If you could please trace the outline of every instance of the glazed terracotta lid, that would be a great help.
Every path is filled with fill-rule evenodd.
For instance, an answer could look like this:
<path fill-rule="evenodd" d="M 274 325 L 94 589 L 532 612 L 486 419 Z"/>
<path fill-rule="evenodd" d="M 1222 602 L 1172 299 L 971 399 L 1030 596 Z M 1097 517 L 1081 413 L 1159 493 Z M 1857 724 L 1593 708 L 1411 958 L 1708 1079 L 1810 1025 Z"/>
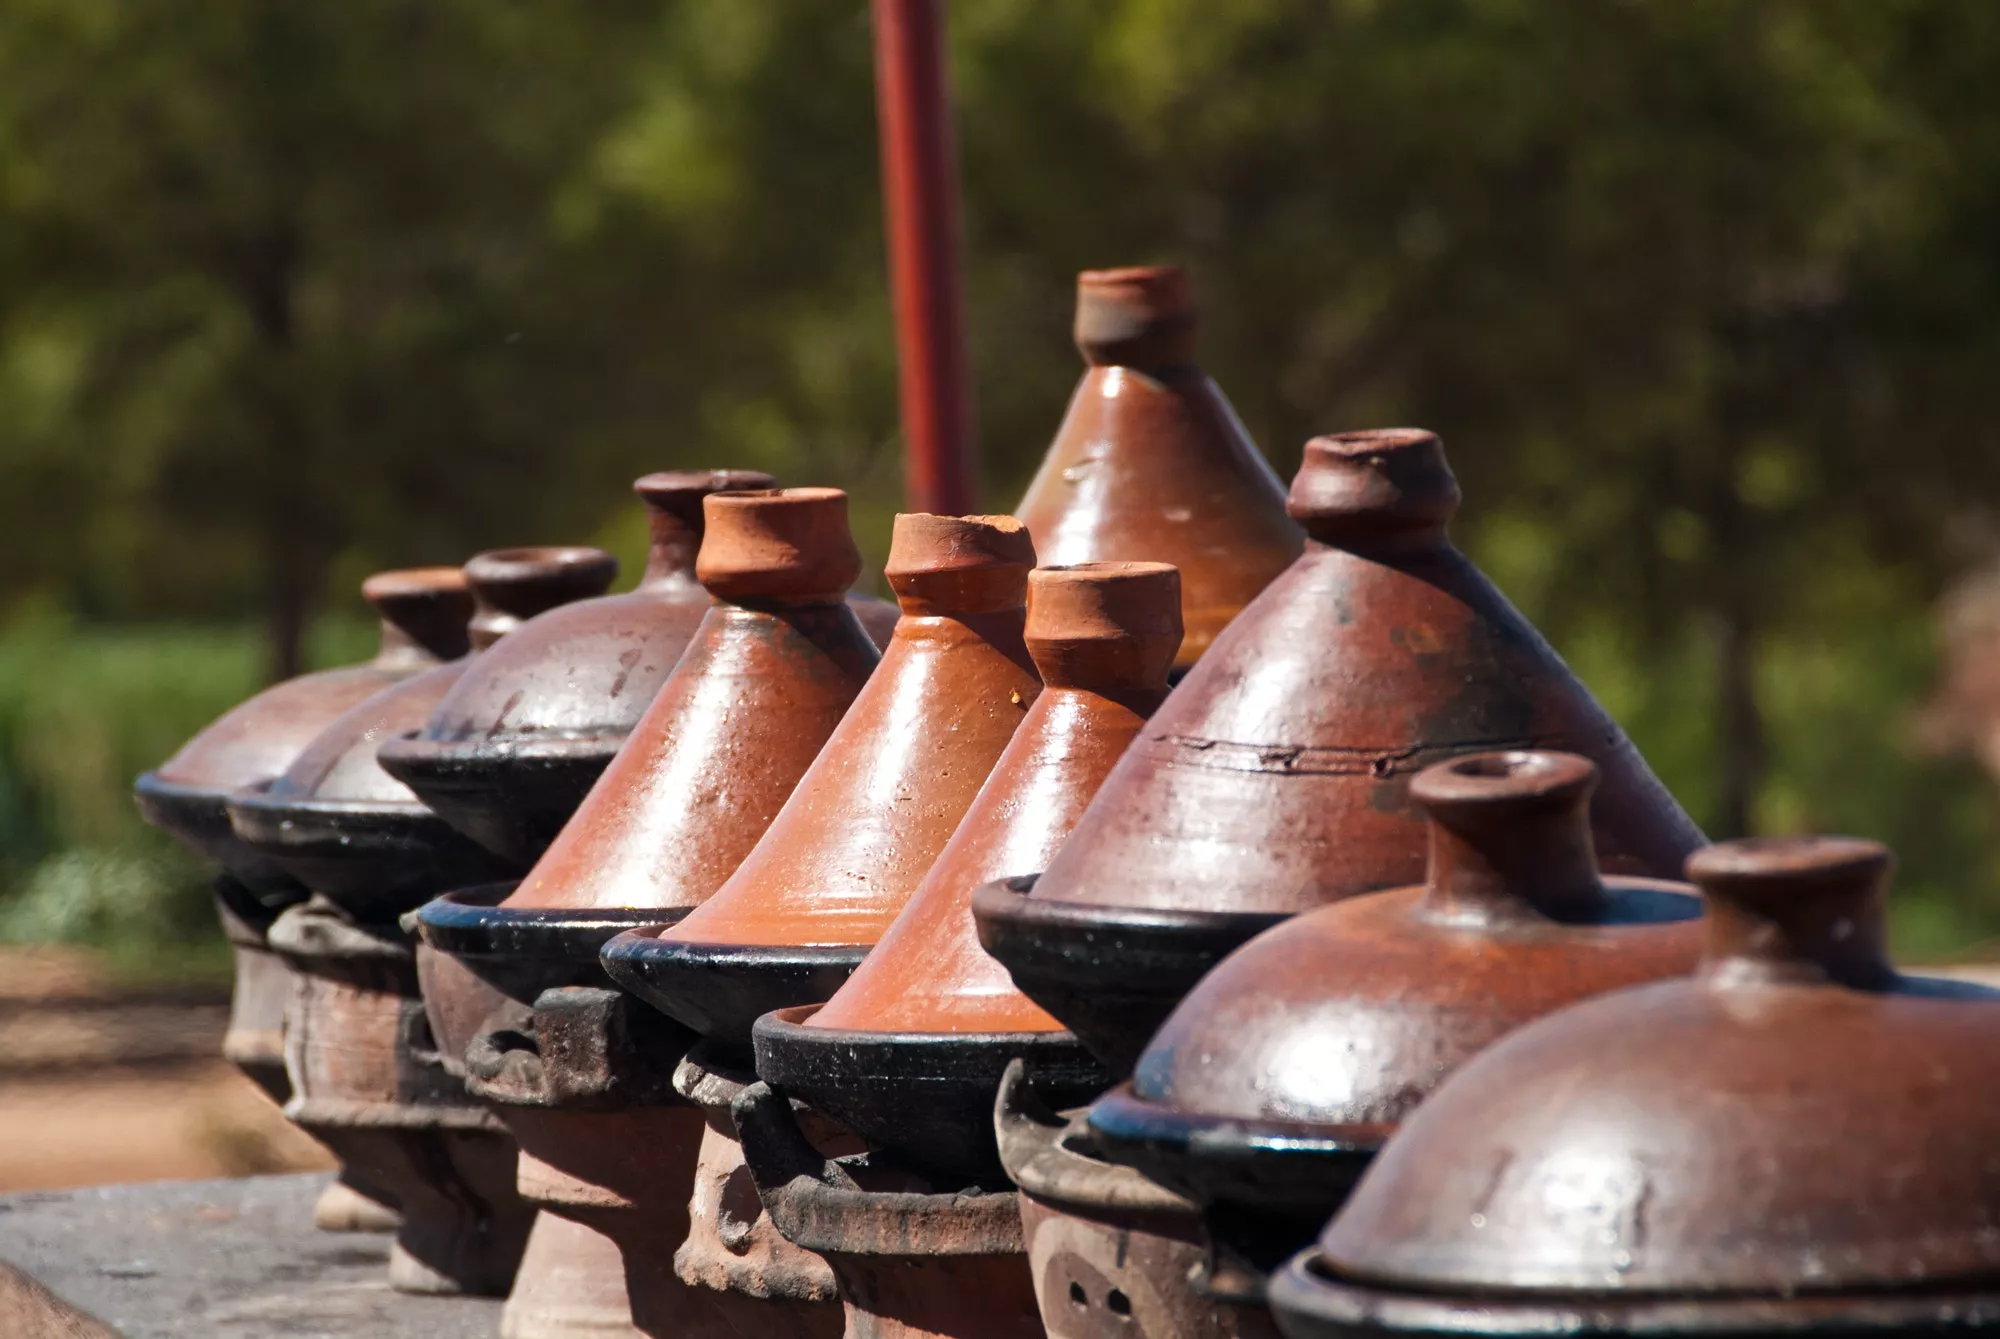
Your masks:
<path fill-rule="evenodd" d="M 464 653 L 472 599 L 460 568 L 421 568 L 380 572 L 363 582 L 362 593 L 381 617 L 379 653 L 369 662 L 302 675 L 261 691 L 211 723 L 156 769 L 139 776 L 134 788 L 141 816 L 209 859 L 255 894 L 301 892 L 282 867 L 236 840 L 225 809 L 227 797 L 242 787 L 270 780 L 283 771 L 312 739 L 346 709 L 391 684 Z"/>
<path fill-rule="evenodd" d="M 1285 514 L 1284 489 L 1221 392 L 1196 364 L 1197 311 L 1187 274 L 1176 266 L 1085 271 L 1079 275 L 1074 338 L 1088 365 L 1041 466 L 1017 508 L 1045 565 L 1062 566 L 1105 560 L 1157 560 L 1181 571 L 1185 634 L 1175 663 L 1182 670 L 1198 659 L 1235 615 L 1298 556 L 1304 540 L 1298 525 Z"/>
<path fill-rule="evenodd" d="M 900 912 L 947 842 L 1040 689 L 1023 640 L 1026 581 L 1035 556 L 1027 531 L 1012 516 L 962 517 L 907 514 L 897 516 L 886 573 L 903 611 L 887 653 L 761 839 L 714 895 L 648 944 L 607 946 L 606 965 L 619 982 L 706 1036 L 747 1048 L 753 1019 L 774 1008 L 826 999 Z"/>
<path fill-rule="evenodd" d="M 1694 978 L 1620 992 L 1564 1011 L 1517 1032 L 1467 1065 L 1403 1126 L 1312 1251 L 1273 1282 L 1292 1335 L 1397 1331 L 1542 1334 L 1583 1315 L 1597 1333 L 1931 1334 L 1996 1323 L 2000 1304 L 2000 993 L 1974 984 L 1900 977 L 1885 958 L 1882 896 L 1893 860 L 1880 844 L 1843 837 L 1728 842 L 1695 855 L 1688 869 L 1708 901 L 1706 956 Z"/>
<path fill-rule="evenodd" d="M 1703 838 L 1624 735 L 1549 645 L 1444 535 L 1460 495 L 1436 436 L 1417 429 L 1322 437 L 1309 442 L 1288 505 L 1310 534 L 1306 552 L 1229 626 L 1117 764 L 1067 842 L 1025 897 L 983 896 L 976 904 L 985 943 L 1020 986 L 1122 1072 L 1177 999 L 1227 951 L 1285 916 L 1360 893 L 1414 884 L 1423 878 L 1425 833 L 1406 792 L 1415 773 L 1450 756 L 1505 749 L 1560 749 L 1592 758 L 1601 774 L 1590 812 L 1599 856 L 1612 872 L 1672 877 Z"/>
<path fill-rule="evenodd" d="M 1109 770 L 1162 698 L 1180 631 L 1180 591 L 1176 569 L 1159 563 L 1104 563 L 1033 571 L 1029 577 L 1025 642 L 1044 685 L 955 832 L 905 908 L 847 982 L 818 1011 L 782 1011 L 759 1020 L 754 1030 L 759 1073 L 853 1131 L 938 1176 L 1001 1179 L 990 1112 L 1008 1060 L 1031 1051 L 1056 1103 L 1072 1106 L 1100 1092 L 1112 1079 L 1054 1020 L 1015 989 L 1005 970 L 979 947 L 969 909 L 973 889 L 1002 875 L 1046 865 Z"/>
<path fill-rule="evenodd" d="M 720 887 L 762 836 L 869 676 L 879 655 L 843 594 L 861 564 L 849 529 L 846 494 L 832 488 L 802 488 L 708 495 L 698 573 L 712 602 L 677 666 L 573 818 L 520 884 L 497 906 L 453 892 L 427 905 L 417 916 L 427 942 L 457 956 L 528 1001 L 547 986 L 601 981 L 598 950 L 612 934 L 635 925 L 662 926 L 703 902 Z"/>
<path fill-rule="evenodd" d="M 461 674 L 502 637 L 547 608 L 602 592 L 616 574 L 616 560 L 601 550 L 581 548 L 523 548 L 477 555 L 464 569 L 476 601 L 469 629 L 475 655 L 440 665 L 378 692 L 344 712 L 321 732 L 277 779 L 239 792 L 227 804 L 237 838 L 283 866 L 300 883 L 364 920 L 392 916 L 445 887 L 482 883 L 517 870 L 452 829 L 378 765 L 374 753 L 383 742 L 415 728 L 428 717 Z"/>
<path fill-rule="evenodd" d="M 1208 1205 L 1236 1205 L 1254 1229 L 1231 1243 L 1253 1267 L 1269 1268 L 1311 1239 L 1394 1128 L 1453 1069 L 1512 1029 L 1585 997 L 1692 971 L 1702 952 L 1701 903 L 1686 884 L 1600 874 L 1593 855 L 1588 807 L 1598 768 L 1578 755 L 1527 751 L 1474 755 L 1434 765 L 1412 781 L 1409 796 L 1429 817 L 1429 871 L 1425 885 L 1336 903 L 1284 922 L 1225 958 L 1177 1007 L 1144 1052 L 1131 1081 L 1095 1104 L 1090 1125 L 1103 1152 Z"/>
<path fill-rule="evenodd" d="M 709 598 L 694 576 L 694 563 L 702 531 L 702 497 L 721 490 L 772 487 L 772 477 L 755 471 L 711 470 L 650 474 L 633 485 L 646 508 L 651 540 L 646 568 L 635 590 L 569 602 L 538 617 L 460 676 L 417 732 L 388 742 L 380 749 L 380 763 L 455 827 L 513 861 L 529 865 L 543 852 L 651 701 L 709 608 Z"/>

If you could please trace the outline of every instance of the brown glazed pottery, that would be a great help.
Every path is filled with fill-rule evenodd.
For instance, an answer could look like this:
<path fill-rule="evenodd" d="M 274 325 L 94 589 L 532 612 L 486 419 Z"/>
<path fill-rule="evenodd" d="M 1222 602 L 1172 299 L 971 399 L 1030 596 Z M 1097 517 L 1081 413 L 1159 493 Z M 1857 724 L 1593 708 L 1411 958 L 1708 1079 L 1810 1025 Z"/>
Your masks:
<path fill-rule="evenodd" d="M 1239 1307 L 1202 1295 L 1187 1284 L 1190 1275 L 1207 1268 L 1208 1248 L 1196 1206 L 1133 1170 L 1098 1157 L 1081 1109 L 1057 1113 L 1035 1094 L 1024 1060 L 1015 1060 L 1003 1076 L 994 1115 L 1000 1157 L 1010 1179 L 1019 1187 L 1022 1228 L 1042 1319 L 1050 1339 L 1130 1339 L 1134 1336 L 1161 1336 L 1167 1339 L 1277 1339 L 1277 1328 L 1265 1309 Z"/>
<path fill-rule="evenodd" d="M 1038 881 L 986 888 L 974 899 L 983 943 L 1025 990 L 1122 1074 L 1178 998 L 1231 948 L 1288 915 L 1357 894 L 1412 884 L 1423 877 L 1423 829 L 1406 796 L 1410 777 L 1444 757 L 1499 749 L 1554 748 L 1586 755 L 1602 770 L 1591 813 L 1598 852 L 1610 871 L 1671 877 L 1703 838 L 1626 738 L 1543 639 L 1444 535 L 1460 495 L 1436 436 L 1417 429 L 1322 437 L 1309 442 L 1287 506 L 1309 531 L 1306 552 L 1236 619 L 1146 726 Z"/>
<path fill-rule="evenodd" d="M 610 1252 L 597 1279 L 601 1313 L 626 1306 L 622 1333 L 686 1334 L 691 1323 L 718 1324 L 712 1283 L 674 1274 L 706 1119 L 701 1108 L 670 1090 L 688 1034 L 608 990 L 598 949 L 621 929 L 672 922 L 714 893 L 761 836 L 867 679 L 879 656 L 843 592 L 860 570 L 842 491 L 809 488 L 709 495 L 697 571 L 713 601 L 679 662 L 570 823 L 519 885 L 447 894 L 413 917 L 430 948 L 451 956 L 434 965 L 426 996 L 434 1030 L 446 1048 L 465 1048 L 474 1090 L 493 1103 L 521 1140 L 523 1193 L 587 1226 Z M 538 1287 L 531 1255 L 509 1310 L 509 1333 L 547 1335 L 579 1332 L 526 1315 Z M 781 1335 L 792 1321 L 767 1305 L 757 1315 L 764 1334 Z M 588 1078 L 591 1064 L 621 1076 L 613 1086 Z M 804 1299 L 830 1312 L 830 1278 L 821 1297 Z M 637 1028 L 647 1033 L 643 1051 L 631 1044 Z"/>
<path fill-rule="evenodd" d="M 1218 1264 L 1205 1286 L 1217 1297 L 1255 1303 L 1266 1271 L 1310 1240 L 1393 1129 L 1451 1070 L 1513 1028 L 1584 997 L 1691 971 L 1701 950 L 1700 902 L 1684 884 L 1600 875 L 1593 856 L 1588 809 L 1598 769 L 1580 755 L 1522 751 L 1467 756 L 1434 765 L 1413 779 L 1408 794 L 1429 820 L 1429 873 L 1425 885 L 1329 905 L 1269 930 L 1225 959 L 1180 1003 L 1146 1049 L 1130 1082 L 1097 1101 L 1088 1120 L 1099 1150 L 1202 1204 Z"/>
<path fill-rule="evenodd" d="M 340 714 L 383 688 L 464 653 L 473 598 L 458 567 L 381 571 L 363 582 L 362 592 L 381 617 L 379 653 L 369 662 L 307 674 L 265 689 L 212 722 L 157 768 L 138 777 L 134 793 L 143 818 L 213 861 L 253 895 L 303 893 L 279 865 L 238 841 L 226 815 L 226 800 L 240 788 L 276 778 Z"/>
<path fill-rule="evenodd" d="M 886 573 L 903 613 L 884 658 L 763 836 L 717 892 L 669 929 L 624 935 L 605 946 L 604 964 L 618 983 L 704 1035 L 747 1054 L 753 1020 L 771 1010 L 830 997 L 904 906 L 950 837 L 1040 689 L 1023 640 L 1025 590 L 1034 555 L 1028 534 L 1014 518 L 899 514 Z"/>
<path fill-rule="evenodd" d="M 460 831 L 523 867 L 540 857 L 645 710 L 709 608 L 709 598 L 694 577 L 695 558 L 702 531 L 702 498 L 716 491 L 772 487 L 771 476 L 753 471 L 709 470 L 649 474 L 633 485 L 647 512 L 650 540 L 647 566 L 633 591 L 571 602 L 536 619 L 458 678 L 417 732 L 381 746 L 380 764 Z"/>
<path fill-rule="evenodd" d="M 1893 860 L 1878 843 L 1840 837 L 1727 842 L 1694 855 L 1688 871 L 1707 899 L 1707 953 L 1693 978 L 1628 990 L 1572 1007 L 1513 1034 L 1463 1067 L 1402 1127 L 1318 1242 L 1273 1278 L 1272 1299 L 1287 1333 L 1299 1337 L 1391 1333 L 1517 1335 L 1571 1332 L 1665 1335 L 1931 1335 L 2000 1324 L 2000 992 L 1968 983 L 1900 977 L 1884 955 L 1883 894 Z"/>
<path fill-rule="evenodd" d="M 375 752 L 383 742 L 418 727 L 471 665 L 506 634 L 541 612 L 605 590 L 616 573 L 616 560 L 601 550 L 586 548 L 530 548 L 487 552 L 469 560 L 464 571 L 476 598 L 470 629 L 475 655 L 436 667 L 381 691 L 349 709 L 319 734 L 276 779 L 232 796 L 227 809 L 240 841 L 283 867 L 293 878 L 361 920 L 386 922 L 445 888 L 481 883 L 520 870 L 454 830 L 378 764 Z"/>
<path fill-rule="evenodd" d="M 1138 267 L 1080 273 L 1074 338 L 1088 365 L 1047 454 L 1015 513 L 1033 534 L 1040 560 L 1049 567 L 1105 560 L 1155 560 L 1175 565 L 1181 572 L 1185 633 L 1175 661 L 1179 670 L 1193 664 L 1237 613 L 1300 554 L 1303 536 L 1285 512 L 1283 488 L 1217 386 L 1196 366 L 1197 311 L 1187 274 L 1177 267 Z"/>
<path fill-rule="evenodd" d="M 894 923 L 848 981 L 816 1012 L 781 1011 L 759 1020 L 754 1030 L 759 1076 L 878 1146 L 894 1152 L 941 1185 L 969 1181 L 1005 1185 L 992 1137 L 991 1113 L 1001 1074 L 1016 1055 L 1036 1055 L 1035 1077 L 1051 1100 L 1068 1105 L 1094 1096 L 1113 1080 L 1058 1024 L 1014 988 L 1003 968 L 979 947 L 968 908 L 973 889 L 1002 875 L 1044 867 L 1104 777 L 1163 697 L 1180 629 L 1180 591 L 1176 569 L 1160 563 L 1105 563 L 1030 572 L 1024 640 L 1044 685 L 957 829 Z"/>

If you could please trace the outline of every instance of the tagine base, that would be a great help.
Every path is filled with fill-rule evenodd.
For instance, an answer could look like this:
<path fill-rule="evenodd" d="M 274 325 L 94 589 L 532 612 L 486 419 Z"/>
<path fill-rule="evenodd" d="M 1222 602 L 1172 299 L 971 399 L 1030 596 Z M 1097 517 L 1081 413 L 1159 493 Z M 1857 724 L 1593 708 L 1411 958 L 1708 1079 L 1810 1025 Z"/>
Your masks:
<path fill-rule="evenodd" d="M 625 1292 L 625 1264 L 615 1243 L 598 1231 L 571 1218 L 545 1211 L 537 1214 L 501 1319 L 500 1339 L 642 1339 L 642 1333 L 634 1326 Z"/>
<path fill-rule="evenodd" d="M 517 1185 L 522 1197 L 548 1213 L 567 1218 L 610 1241 L 623 1265 L 616 1275 L 598 1277 L 597 1305 L 608 1308 L 624 1301 L 631 1333 L 653 1339 L 739 1339 L 703 1291 L 688 1287 L 673 1271 L 674 1253 L 687 1234 L 687 1207 L 703 1123 L 699 1110 L 689 1106 L 597 1110 L 505 1106 L 497 1108 L 522 1147 Z"/>

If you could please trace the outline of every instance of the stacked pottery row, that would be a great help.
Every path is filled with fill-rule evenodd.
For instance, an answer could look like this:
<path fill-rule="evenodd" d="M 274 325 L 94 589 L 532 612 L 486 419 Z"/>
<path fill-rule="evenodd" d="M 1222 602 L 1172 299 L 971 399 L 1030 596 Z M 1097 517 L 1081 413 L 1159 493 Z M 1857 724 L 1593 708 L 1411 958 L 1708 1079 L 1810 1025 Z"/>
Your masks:
<path fill-rule="evenodd" d="M 1897 978 L 1879 945 L 1880 848 L 1842 841 L 1702 848 L 1703 838 L 1556 654 L 1445 536 L 1460 495 L 1435 436 L 1410 429 L 1315 439 L 1287 497 L 1193 357 L 1194 305 L 1178 270 L 1086 273 L 1076 323 L 1088 370 L 1018 516 L 898 516 L 886 571 L 895 610 L 845 595 L 862 572 L 841 493 L 723 472 L 642 480 L 656 545 L 640 590 L 611 598 L 602 555 L 527 551 L 468 565 L 479 651 L 438 668 L 397 641 L 371 683 L 232 774 L 169 764 L 140 785 L 144 804 L 224 862 L 240 961 L 238 1047 L 350 1167 L 404 1207 L 398 1286 L 511 1292 L 504 1334 L 1200 1339 L 1277 1334 L 1844 1329 L 1903 1334 L 1997 1318 L 1980 1286 L 1992 1247 L 1979 992 Z M 278 962 L 291 968 L 284 1025 L 250 1017 Z M 1860 1107 L 1853 1072 L 1889 1086 L 1885 1113 Z M 571 599 L 495 639 L 505 616 Z"/>

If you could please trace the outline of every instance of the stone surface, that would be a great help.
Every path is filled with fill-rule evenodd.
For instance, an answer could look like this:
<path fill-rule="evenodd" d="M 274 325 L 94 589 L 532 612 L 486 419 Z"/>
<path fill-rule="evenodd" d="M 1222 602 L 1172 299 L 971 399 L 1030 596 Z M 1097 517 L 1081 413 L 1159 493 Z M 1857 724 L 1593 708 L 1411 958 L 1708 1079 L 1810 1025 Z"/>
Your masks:
<path fill-rule="evenodd" d="M 387 1278 L 388 1235 L 320 1233 L 312 1225 L 312 1204 L 331 1178 L 325 1173 L 192 1182 L 165 1182 L 0 1196 L 0 1256 L 131 1339 L 415 1339 L 487 1339 L 499 1333 L 501 1300 L 392 1294 Z"/>

